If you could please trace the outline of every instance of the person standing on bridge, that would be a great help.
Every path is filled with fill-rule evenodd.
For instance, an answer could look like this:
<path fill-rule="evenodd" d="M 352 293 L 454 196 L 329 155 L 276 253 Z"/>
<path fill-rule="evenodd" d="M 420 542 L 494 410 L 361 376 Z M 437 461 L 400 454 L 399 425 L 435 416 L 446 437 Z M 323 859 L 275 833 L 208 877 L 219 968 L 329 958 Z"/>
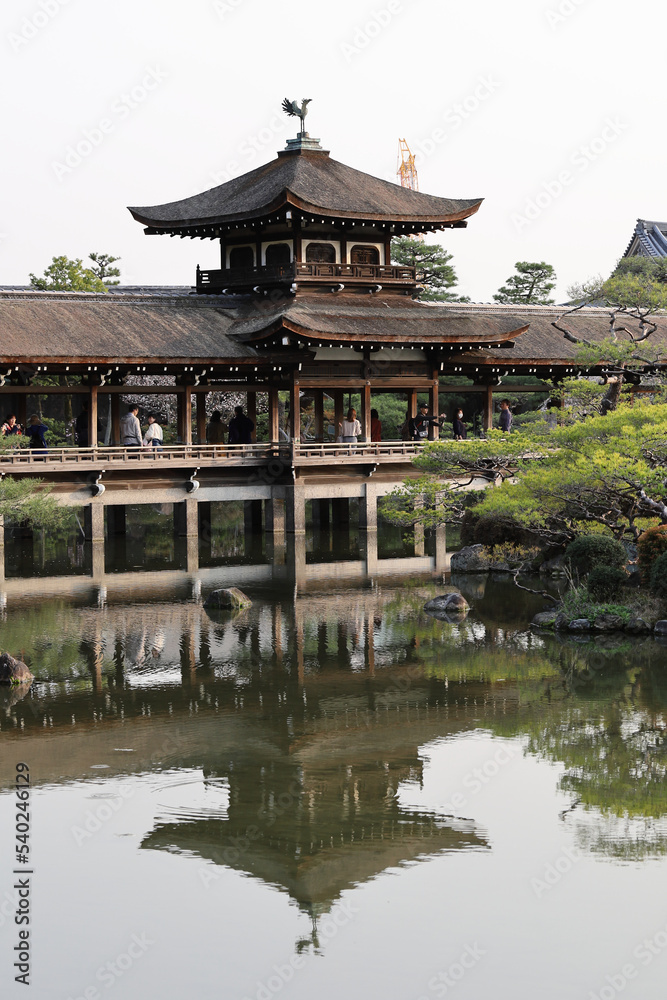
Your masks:
<path fill-rule="evenodd" d="M 502 400 L 500 405 L 499 424 L 501 430 L 505 433 L 509 433 L 511 429 L 513 417 L 510 408 L 509 400 L 506 399 Z"/>
<path fill-rule="evenodd" d="M 121 436 L 122 444 L 126 447 L 141 447 L 142 443 L 142 436 L 140 424 L 137 416 L 139 407 L 135 404 L 130 404 L 127 414 L 120 420 Z"/>
<path fill-rule="evenodd" d="M 410 432 L 412 440 L 418 442 L 427 440 L 430 426 L 436 425 L 441 428 L 444 415 L 436 416 L 428 416 L 428 410 L 429 408 L 427 403 L 421 403 L 418 408 L 418 414 L 410 422 Z"/>
<path fill-rule="evenodd" d="M 144 435 L 142 443 L 144 447 L 151 447 L 161 451 L 163 443 L 163 432 L 155 414 L 151 413 L 148 417 L 148 427 Z"/>
<path fill-rule="evenodd" d="M 255 426 L 252 420 L 244 414 L 242 406 L 235 406 L 235 416 L 230 420 L 229 427 L 229 434 L 228 438 L 229 444 L 250 444 L 252 439 L 251 436 Z"/>
<path fill-rule="evenodd" d="M 29 438 L 29 448 L 36 454 L 47 454 L 47 449 L 45 435 L 48 431 L 48 427 L 41 422 L 38 415 L 34 414 L 30 417 L 27 433 Z"/>

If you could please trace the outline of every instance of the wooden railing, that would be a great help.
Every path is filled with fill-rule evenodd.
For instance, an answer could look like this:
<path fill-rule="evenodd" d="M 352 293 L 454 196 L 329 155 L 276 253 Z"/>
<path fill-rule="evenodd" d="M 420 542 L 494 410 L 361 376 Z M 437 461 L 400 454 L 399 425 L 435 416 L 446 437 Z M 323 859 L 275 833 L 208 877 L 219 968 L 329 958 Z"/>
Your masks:
<path fill-rule="evenodd" d="M 412 285 L 416 283 L 416 272 L 413 266 L 294 262 L 286 265 L 208 270 L 197 269 L 197 291 L 203 293 L 219 292 L 224 289 L 245 288 L 270 284 L 290 284 L 296 281 L 304 283 L 372 284 L 389 285 Z"/>
<path fill-rule="evenodd" d="M 182 444 L 151 448 L 119 446 L 102 446 L 86 448 L 70 447 L 49 448 L 45 451 L 21 447 L 0 451 L 0 471 L 47 471 L 70 470 L 78 468 L 152 468 L 170 466 L 209 465 L 256 465 L 278 460 L 287 465 L 334 463 L 340 460 L 371 463 L 409 460 L 423 446 L 419 443 L 398 441 L 345 443 L 344 442 L 260 442 L 248 444 Z"/>

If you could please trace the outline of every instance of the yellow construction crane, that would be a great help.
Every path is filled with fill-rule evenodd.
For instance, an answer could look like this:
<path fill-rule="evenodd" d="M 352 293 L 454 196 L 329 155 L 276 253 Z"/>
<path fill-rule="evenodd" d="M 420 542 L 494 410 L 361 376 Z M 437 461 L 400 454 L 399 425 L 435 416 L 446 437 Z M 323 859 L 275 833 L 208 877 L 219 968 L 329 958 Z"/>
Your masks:
<path fill-rule="evenodd" d="M 412 153 L 405 139 L 399 139 L 398 152 L 397 175 L 400 179 L 401 186 L 417 191 L 419 190 L 417 170 L 415 164 L 415 157 Z"/>

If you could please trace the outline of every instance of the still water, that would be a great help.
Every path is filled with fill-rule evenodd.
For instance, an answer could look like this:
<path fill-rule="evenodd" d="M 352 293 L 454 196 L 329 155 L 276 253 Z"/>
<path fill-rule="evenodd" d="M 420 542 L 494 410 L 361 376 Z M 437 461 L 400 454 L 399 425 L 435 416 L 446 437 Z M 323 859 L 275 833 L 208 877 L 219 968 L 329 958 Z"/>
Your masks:
<path fill-rule="evenodd" d="M 515 590 L 503 577 L 455 579 L 473 607 L 464 621 L 439 621 L 424 614 L 422 604 L 438 590 L 430 578 L 313 582 L 303 592 L 267 581 L 244 585 L 254 604 L 241 614 L 207 613 L 202 601 L 217 582 L 213 571 L 198 577 L 107 575 L 104 586 L 68 579 L 50 596 L 12 589 L 1 612 L 0 646 L 27 660 L 37 679 L 28 694 L 0 688 L 0 972 L 3 998 L 27 995 L 14 981 L 16 764 L 27 763 L 31 774 L 30 993 L 34 1000 L 85 997 L 251 1000 L 478 998 L 664 998 L 667 975 L 667 794 L 666 784 L 667 646 L 652 638 L 579 641 L 537 635 L 526 625 L 543 601 Z"/>

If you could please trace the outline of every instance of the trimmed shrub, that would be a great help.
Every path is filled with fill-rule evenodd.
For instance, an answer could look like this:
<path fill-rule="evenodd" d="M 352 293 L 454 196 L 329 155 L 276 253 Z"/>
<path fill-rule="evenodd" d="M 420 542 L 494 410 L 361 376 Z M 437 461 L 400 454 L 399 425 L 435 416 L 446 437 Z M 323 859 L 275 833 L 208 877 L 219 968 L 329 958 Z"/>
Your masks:
<path fill-rule="evenodd" d="M 650 591 L 661 598 L 667 598 L 667 552 L 663 552 L 663 554 L 658 556 L 652 563 L 650 574 Z"/>
<path fill-rule="evenodd" d="M 657 558 L 667 551 L 667 525 L 660 525 L 648 529 L 639 536 L 637 543 L 638 561 L 642 578 L 646 582 L 650 581 L 652 565 Z"/>
<path fill-rule="evenodd" d="M 587 587 L 588 592 L 595 601 L 602 603 L 611 602 L 618 598 L 623 587 L 627 581 L 627 575 L 623 570 L 612 566 L 601 565 L 594 568 L 588 576 Z"/>
<path fill-rule="evenodd" d="M 582 577 L 588 574 L 598 566 L 614 567 L 620 569 L 624 566 L 627 558 L 625 549 L 622 543 L 608 536 L 593 534 L 579 536 L 565 548 L 565 559 L 570 562 L 573 571 Z"/>

